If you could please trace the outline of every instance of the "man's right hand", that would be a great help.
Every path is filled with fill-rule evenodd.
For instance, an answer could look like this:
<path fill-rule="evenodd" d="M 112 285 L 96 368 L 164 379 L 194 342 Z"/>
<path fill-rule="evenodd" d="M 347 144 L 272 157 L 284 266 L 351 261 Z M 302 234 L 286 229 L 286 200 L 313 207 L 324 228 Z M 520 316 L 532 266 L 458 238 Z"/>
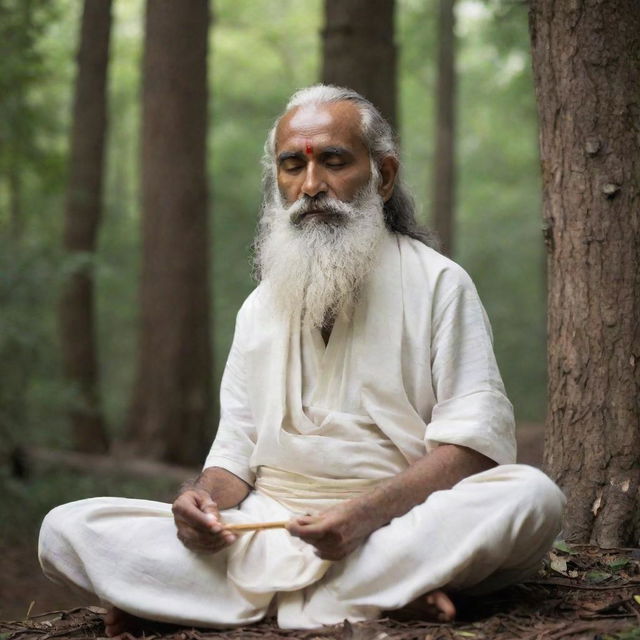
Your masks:
<path fill-rule="evenodd" d="M 230 532 L 224 530 L 223 525 L 218 507 L 208 492 L 202 489 L 194 488 L 185 491 L 173 502 L 172 509 L 177 530 L 177 536 L 187 548 L 197 552 L 206 553 L 215 553 L 230 545 L 236 540 L 237 536 Z"/>

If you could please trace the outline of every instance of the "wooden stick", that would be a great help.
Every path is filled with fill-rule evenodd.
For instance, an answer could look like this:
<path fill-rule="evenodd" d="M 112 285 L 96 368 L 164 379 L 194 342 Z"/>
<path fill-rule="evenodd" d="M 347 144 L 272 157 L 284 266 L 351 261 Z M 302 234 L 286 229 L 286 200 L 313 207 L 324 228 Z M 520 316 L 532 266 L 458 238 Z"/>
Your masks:
<path fill-rule="evenodd" d="M 229 524 L 223 525 L 224 529 L 231 532 L 237 532 L 253 530 L 257 530 L 281 528 L 285 528 L 288 522 L 289 521 L 275 521 L 273 522 L 251 523 Z"/>

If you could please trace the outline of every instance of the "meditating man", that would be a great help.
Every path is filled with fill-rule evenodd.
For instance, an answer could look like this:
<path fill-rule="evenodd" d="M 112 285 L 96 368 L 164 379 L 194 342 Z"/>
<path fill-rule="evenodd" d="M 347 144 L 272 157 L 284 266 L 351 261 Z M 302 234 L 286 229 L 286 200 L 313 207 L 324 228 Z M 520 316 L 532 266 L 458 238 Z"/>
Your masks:
<path fill-rule="evenodd" d="M 495 361 L 489 324 L 471 279 L 460 267 L 431 248 L 429 235 L 417 227 L 412 201 L 398 178 L 399 158 L 391 129 L 370 103 L 351 90 L 319 85 L 296 92 L 268 136 L 265 148 L 264 199 L 256 243 L 256 270 L 260 283 L 241 308 L 221 388 L 221 422 L 201 475 L 172 504 L 115 498 L 89 499 L 57 507 L 44 519 L 40 541 L 40 561 L 47 576 L 93 594 L 112 606 L 106 620 L 109 635 L 123 633 L 138 618 L 208 627 L 226 627 L 251 623 L 274 613 L 281 628 L 301 628 L 369 619 L 411 604 L 444 621 L 455 617 L 452 593 L 483 594 L 532 575 L 559 530 L 564 499 L 558 488 L 539 470 L 515 464 L 514 420 Z M 285 521 L 287 527 L 239 532 L 231 524 Z"/>

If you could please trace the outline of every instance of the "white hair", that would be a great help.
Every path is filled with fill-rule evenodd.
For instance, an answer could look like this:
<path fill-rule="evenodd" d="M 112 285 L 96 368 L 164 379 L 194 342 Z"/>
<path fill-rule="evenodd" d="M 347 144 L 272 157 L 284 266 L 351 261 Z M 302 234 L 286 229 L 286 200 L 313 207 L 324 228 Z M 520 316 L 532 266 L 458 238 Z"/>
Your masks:
<path fill-rule="evenodd" d="M 263 207 L 268 203 L 272 203 L 277 189 L 275 147 L 277 128 L 282 117 L 292 109 L 303 106 L 327 104 L 345 101 L 353 102 L 360 112 L 362 138 L 377 172 L 384 158 L 391 157 L 399 164 L 399 147 L 392 128 L 372 103 L 354 90 L 331 85 L 317 84 L 298 91 L 291 96 L 284 111 L 277 119 L 267 135 L 262 162 L 263 166 Z M 391 196 L 383 205 L 384 222 L 389 230 L 409 236 L 437 249 L 438 243 L 434 235 L 428 230 L 419 226 L 416 220 L 414 201 L 409 191 L 398 177 Z"/>

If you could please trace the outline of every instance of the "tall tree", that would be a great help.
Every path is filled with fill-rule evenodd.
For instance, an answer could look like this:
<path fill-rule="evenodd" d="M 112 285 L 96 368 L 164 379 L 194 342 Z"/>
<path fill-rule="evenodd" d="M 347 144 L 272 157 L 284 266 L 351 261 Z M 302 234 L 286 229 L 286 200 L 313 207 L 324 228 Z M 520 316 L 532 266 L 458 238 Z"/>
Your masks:
<path fill-rule="evenodd" d="M 138 453 L 177 463 L 201 462 L 210 437 L 212 361 L 211 354 L 209 302 L 206 152 L 207 124 L 207 54 L 209 11 L 207 0 L 148 0 L 146 7 L 146 30 L 143 69 L 142 173 L 143 215 L 142 227 L 143 243 L 140 332 L 137 377 L 129 416 L 128 435 Z"/>
<path fill-rule="evenodd" d="M 432 216 L 433 226 L 441 241 L 441 250 L 447 255 L 452 255 L 455 206 L 455 119 L 456 107 L 455 103 L 456 89 L 455 54 L 455 21 L 454 8 L 455 0 L 440 0 L 439 5 L 438 34 L 438 57 L 436 99 L 437 108 L 436 127 L 436 144 L 435 148 Z"/>
<path fill-rule="evenodd" d="M 75 449 L 88 452 L 104 451 L 107 447 L 107 437 L 100 406 L 96 340 L 95 339 L 93 258 L 101 215 L 105 136 L 107 121 L 106 87 L 111 25 L 111 0 L 85 0 L 82 20 L 71 137 L 69 178 L 64 229 L 64 249 L 77 263 L 64 287 L 59 307 L 59 317 L 64 373 L 76 386 L 79 396 L 70 411 Z"/>
<path fill-rule="evenodd" d="M 42 84 L 48 80 L 51 73 L 50 58 L 44 53 L 43 34 L 55 20 L 58 9 L 46 0 L 31 0 L 27 2 L 0 0 L 0 141 L 0 229 L 6 225 L 17 246 L 24 235 L 27 225 L 28 209 L 27 202 L 35 192 L 40 192 L 55 172 L 50 169 L 58 165 L 57 152 L 53 150 L 49 138 L 40 134 L 43 127 L 50 126 L 51 107 L 42 100 Z M 36 180 L 30 183 L 31 174 L 35 174 Z"/>
<path fill-rule="evenodd" d="M 322 82 L 352 88 L 372 101 L 392 125 L 396 125 L 396 48 L 394 42 L 394 0 L 325 0 L 325 26 L 322 33 L 323 43 L 323 59 Z"/>
<path fill-rule="evenodd" d="M 530 24 L 540 128 L 545 233 L 549 266 L 548 329 L 549 406 L 545 447 L 545 463 L 568 497 L 565 534 L 572 540 L 605 546 L 637 546 L 639 532 L 640 444 L 640 230 L 640 148 L 638 144 L 640 105 L 640 5 L 634 0 L 579 0 L 565 4 L 551 0 L 532 0 Z"/>

